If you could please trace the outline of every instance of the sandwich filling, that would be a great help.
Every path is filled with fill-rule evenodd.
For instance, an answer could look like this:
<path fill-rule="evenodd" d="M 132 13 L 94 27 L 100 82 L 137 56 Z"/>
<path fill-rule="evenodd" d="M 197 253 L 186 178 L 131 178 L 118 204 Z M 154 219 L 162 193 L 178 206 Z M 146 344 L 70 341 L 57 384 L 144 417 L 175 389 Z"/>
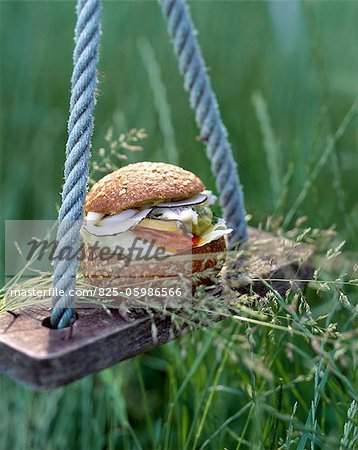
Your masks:
<path fill-rule="evenodd" d="M 82 230 L 83 240 L 93 246 L 95 242 L 100 246 L 113 248 L 119 246 L 125 249 L 131 246 L 135 238 L 141 239 L 145 248 L 151 243 L 158 247 L 164 248 L 167 254 L 174 254 L 207 244 L 231 233 L 232 229 L 227 228 L 224 219 L 214 217 L 210 207 L 217 199 L 210 191 L 206 190 L 188 199 L 176 202 L 165 202 L 144 206 L 140 208 L 126 210 L 119 213 L 110 215 L 88 211 Z"/>

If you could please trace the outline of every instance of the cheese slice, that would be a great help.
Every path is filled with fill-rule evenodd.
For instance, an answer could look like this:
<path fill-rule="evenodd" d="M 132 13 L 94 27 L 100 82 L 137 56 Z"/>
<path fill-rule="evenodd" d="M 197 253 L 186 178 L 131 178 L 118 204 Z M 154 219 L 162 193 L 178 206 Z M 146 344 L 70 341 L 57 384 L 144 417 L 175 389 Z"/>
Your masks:
<path fill-rule="evenodd" d="M 144 227 L 160 231 L 176 232 L 179 230 L 175 221 L 166 221 L 155 219 L 148 219 L 146 218 L 141 221 L 137 227 Z"/>

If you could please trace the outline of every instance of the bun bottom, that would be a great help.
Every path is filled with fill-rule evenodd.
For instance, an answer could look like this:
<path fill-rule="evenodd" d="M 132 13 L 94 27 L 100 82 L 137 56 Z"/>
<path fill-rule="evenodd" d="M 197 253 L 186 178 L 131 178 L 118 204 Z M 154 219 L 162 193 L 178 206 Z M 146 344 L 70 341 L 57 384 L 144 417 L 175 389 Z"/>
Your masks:
<path fill-rule="evenodd" d="M 172 255 L 161 260 L 154 260 L 154 257 L 148 261 L 143 260 L 126 262 L 123 258 L 113 257 L 105 261 L 99 259 L 99 249 L 93 250 L 89 244 L 85 244 L 84 249 L 84 257 L 81 262 L 82 269 L 85 280 L 91 285 L 103 287 L 126 286 L 132 286 L 150 282 L 154 285 L 153 281 L 156 280 L 162 284 L 169 281 L 174 283 L 183 280 L 196 284 L 211 284 L 210 281 L 219 273 L 225 260 L 227 248 L 224 237 L 222 237 L 203 246 L 193 248 L 192 251 Z M 197 274 L 194 278 L 200 281 L 193 281 L 193 274 Z"/>

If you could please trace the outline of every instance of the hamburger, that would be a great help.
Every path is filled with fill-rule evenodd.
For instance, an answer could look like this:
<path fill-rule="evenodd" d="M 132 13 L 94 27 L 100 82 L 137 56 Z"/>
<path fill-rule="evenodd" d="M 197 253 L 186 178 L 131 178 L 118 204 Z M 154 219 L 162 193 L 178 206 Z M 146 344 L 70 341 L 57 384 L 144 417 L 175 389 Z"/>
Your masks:
<path fill-rule="evenodd" d="M 205 189 L 203 182 L 194 174 L 175 165 L 153 162 L 141 162 L 125 166 L 107 175 L 93 185 L 87 195 L 85 203 L 85 218 L 82 230 L 85 251 L 81 263 L 84 275 L 92 284 L 111 286 L 130 282 L 135 283 L 156 278 L 165 278 L 176 277 L 180 274 L 192 275 L 220 265 L 224 261 L 227 248 L 226 237 L 232 230 L 227 227 L 223 219 L 215 217 L 210 207 L 217 199 L 210 191 Z M 137 252 L 137 258 L 133 256 L 133 244 Z"/>

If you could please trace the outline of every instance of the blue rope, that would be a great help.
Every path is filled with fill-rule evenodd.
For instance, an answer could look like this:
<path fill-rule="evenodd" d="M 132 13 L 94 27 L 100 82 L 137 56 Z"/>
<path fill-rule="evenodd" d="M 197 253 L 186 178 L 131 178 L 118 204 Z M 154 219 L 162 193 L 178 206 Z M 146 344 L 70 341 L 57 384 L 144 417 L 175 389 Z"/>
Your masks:
<path fill-rule="evenodd" d="M 220 115 L 216 98 L 213 92 L 198 42 L 196 37 L 196 33 L 185 0 L 160 0 L 163 13 L 167 20 L 169 33 L 172 39 L 175 53 L 178 59 L 180 71 L 184 78 L 184 87 L 189 92 L 190 104 L 195 113 L 196 120 L 201 136 L 206 143 L 206 151 L 211 164 L 211 169 L 216 181 L 216 186 L 220 196 L 220 203 L 223 209 L 225 218 L 228 224 L 234 230 L 230 238 L 230 246 L 232 247 L 239 242 L 247 240 L 247 227 L 245 218 L 246 214 L 244 204 L 243 194 L 232 152 L 227 136 L 227 132 Z"/>
<path fill-rule="evenodd" d="M 98 60 L 98 48 L 100 37 L 100 25 L 101 9 L 100 0 L 77 0 L 77 20 L 75 32 L 74 66 L 71 83 L 71 90 L 70 113 L 68 125 L 68 138 L 66 148 L 66 158 L 64 176 L 65 180 L 62 195 L 62 203 L 59 215 L 59 226 L 57 234 L 58 244 L 55 257 L 54 284 L 55 294 L 52 299 L 53 308 L 51 316 L 51 325 L 55 328 L 62 328 L 68 326 L 74 315 L 74 292 L 76 284 L 77 258 L 73 257 L 66 260 L 63 255 L 67 248 L 71 248 L 71 254 L 77 254 L 80 245 L 79 233 L 83 220 L 83 206 L 86 194 L 86 188 L 89 170 L 90 144 L 93 128 L 93 115 L 95 103 L 95 92 L 97 81 L 96 69 Z"/>

